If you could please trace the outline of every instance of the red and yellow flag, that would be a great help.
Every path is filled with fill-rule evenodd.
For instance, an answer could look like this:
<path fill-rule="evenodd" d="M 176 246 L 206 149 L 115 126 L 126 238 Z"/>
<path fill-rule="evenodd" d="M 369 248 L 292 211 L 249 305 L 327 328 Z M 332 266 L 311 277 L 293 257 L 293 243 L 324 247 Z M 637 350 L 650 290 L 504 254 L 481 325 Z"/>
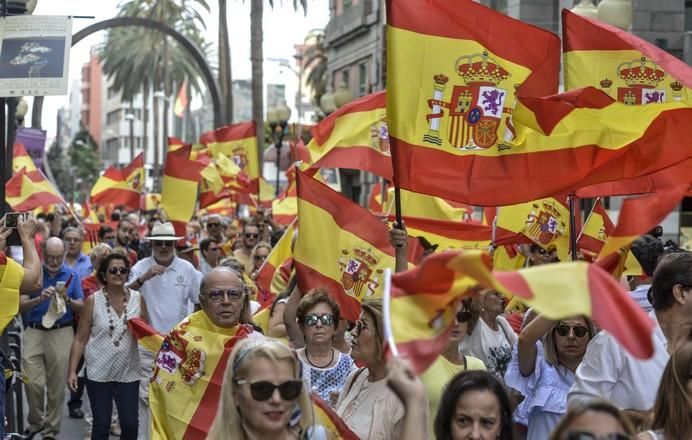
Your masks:
<path fill-rule="evenodd" d="M 164 336 L 158 332 L 140 317 L 129 318 L 127 324 L 129 329 L 137 340 L 138 344 L 140 345 L 148 351 L 154 354 L 158 353 L 164 341 Z"/>
<path fill-rule="evenodd" d="M 347 199 L 327 186 L 301 172 L 297 172 L 298 208 L 300 228 L 294 251 L 294 261 L 299 287 L 303 293 L 314 287 L 326 287 L 339 303 L 342 315 L 347 319 L 352 320 L 358 319 L 361 299 L 381 297 L 383 290 L 384 268 L 395 266 L 394 250 L 389 243 L 387 226 L 368 211 Z"/>
<path fill-rule="evenodd" d="M 496 219 L 495 239 L 494 244 L 501 245 L 527 243 L 534 243 L 549 251 L 556 251 L 557 256 L 560 261 L 568 261 L 570 249 L 570 235 L 569 226 L 570 218 L 569 209 L 563 201 L 564 197 L 556 198 L 549 197 L 532 202 L 500 207 Z"/>
<path fill-rule="evenodd" d="M 5 183 L 6 195 L 6 203 L 15 211 L 30 211 L 38 208 L 56 204 L 68 205 L 63 198 L 48 180 L 37 169 L 35 177 L 40 175 L 40 180 L 37 181 L 29 177 L 28 173 L 23 168 Z"/>
<path fill-rule="evenodd" d="M 174 114 L 181 119 L 184 115 L 185 110 L 189 103 L 187 93 L 188 81 L 186 78 L 181 85 L 180 89 L 174 104 Z"/>
<path fill-rule="evenodd" d="M 443 221 L 466 222 L 471 220 L 473 213 L 473 207 L 469 205 L 425 194 L 418 193 L 401 189 L 400 191 L 401 205 L 401 216 L 408 217 L 424 218 Z M 395 203 L 394 188 L 390 187 L 388 190 L 387 201 L 384 207 L 384 211 L 389 213 L 393 212 L 393 204 Z"/>
<path fill-rule="evenodd" d="M 247 175 L 249 180 L 248 191 L 256 193 L 258 189 L 258 179 L 260 175 L 255 121 L 228 125 L 210 132 L 204 133 L 200 138 L 200 143 L 206 146 L 213 157 L 217 160 L 222 154 L 228 158 Z"/>
<path fill-rule="evenodd" d="M 152 438 L 161 439 L 181 439 L 186 440 L 206 438 L 217 412 L 228 359 L 233 348 L 237 342 L 251 335 L 253 331 L 251 326 L 242 324 L 231 328 L 216 327 L 209 319 L 203 310 L 189 316 L 179 324 L 166 336 L 156 357 L 149 386 L 149 400 L 151 415 Z"/>
<path fill-rule="evenodd" d="M 386 96 L 384 91 L 367 95 L 343 106 L 318 123 L 312 130 L 313 138 L 307 146 L 312 164 L 309 168 L 347 168 L 367 171 L 385 178 L 391 181 L 392 175 L 391 157 L 389 150 L 389 140 L 386 119 Z"/>
<path fill-rule="evenodd" d="M 469 249 L 488 250 L 490 246 L 492 237 L 492 228 L 488 226 L 472 223 L 456 222 L 414 217 L 403 217 L 408 235 L 412 237 L 423 237 L 430 243 L 437 246 L 436 250 L 441 251 L 455 249 Z M 390 216 L 390 220 L 394 220 L 393 216 Z"/>
<path fill-rule="evenodd" d="M 137 211 L 140 207 L 140 195 L 143 190 L 145 177 L 144 172 L 144 162 L 143 153 L 140 153 L 128 166 L 122 169 L 118 169 L 113 166 L 109 167 L 93 186 L 90 197 L 93 204 L 104 205 L 110 204 L 126 206 Z"/>
<path fill-rule="evenodd" d="M 167 218 L 174 226 L 177 235 L 186 236 L 186 225 L 194 213 L 197 199 L 197 194 L 200 177 L 200 173 L 204 166 L 201 162 L 190 159 L 191 146 L 188 144 L 177 150 L 168 152 L 165 164 L 161 197 L 161 206 L 166 213 Z"/>
<path fill-rule="evenodd" d="M 629 104 L 638 104 L 661 103 L 679 101 L 692 105 L 692 71 L 687 64 L 667 52 L 628 32 L 594 19 L 578 15 L 564 9 L 562 10 L 565 89 L 570 90 L 590 86 L 598 88 L 617 100 Z"/>
<path fill-rule="evenodd" d="M 296 219 L 298 214 L 298 208 L 297 191 L 295 182 L 292 182 L 287 188 L 283 195 L 278 198 L 273 200 L 272 205 L 272 215 L 275 222 L 281 225 L 288 225 Z"/>
<path fill-rule="evenodd" d="M 18 312 L 19 308 L 19 289 L 23 280 L 24 272 L 23 267 L 7 256 L 0 250 L 0 332 L 3 332 L 5 328 Z"/>
<path fill-rule="evenodd" d="M 272 289 L 273 285 L 273 280 L 275 276 L 285 263 L 293 258 L 293 242 L 294 234 L 297 230 L 295 220 L 284 232 L 282 236 L 273 248 L 265 261 L 259 270 L 255 282 L 259 290 L 258 299 L 262 308 L 270 306 L 274 299 L 282 291 L 276 291 Z"/>
<path fill-rule="evenodd" d="M 326 438 L 332 439 L 351 440 L 359 440 L 359 438 L 334 411 L 334 410 L 315 393 L 311 393 L 311 397 L 316 423 L 324 428 L 328 433 Z"/>
<path fill-rule="evenodd" d="M 583 252 L 594 256 L 599 254 L 606 240 L 612 233 L 615 227 L 607 213 L 600 198 L 595 201 L 591 212 L 584 225 L 580 236 L 577 241 L 578 246 Z"/>
<path fill-rule="evenodd" d="M 42 175 L 39 171 L 30 155 L 28 153 L 23 144 L 19 143 L 15 143 L 13 147 L 13 154 L 12 169 L 13 173 L 18 173 L 20 170 L 25 169 L 26 173 L 32 180 L 37 181 L 42 180 Z"/>

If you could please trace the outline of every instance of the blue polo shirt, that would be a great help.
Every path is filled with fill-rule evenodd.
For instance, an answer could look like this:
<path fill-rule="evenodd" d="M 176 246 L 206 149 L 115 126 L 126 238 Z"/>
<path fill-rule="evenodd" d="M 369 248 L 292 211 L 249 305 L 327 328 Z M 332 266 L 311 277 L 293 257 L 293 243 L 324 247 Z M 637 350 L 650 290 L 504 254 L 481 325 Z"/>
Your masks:
<path fill-rule="evenodd" d="M 90 258 L 82 252 L 80 252 L 80 255 L 71 268 L 79 275 L 80 279 L 83 279 L 91 275 L 94 269 Z"/>
<path fill-rule="evenodd" d="M 64 263 L 62 269 L 53 277 L 51 277 L 46 267 L 43 268 L 43 289 L 51 286 L 55 286 L 60 281 L 67 281 L 71 274 L 74 274 L 67 291 L 67 297 L 77 300 L 83 300 L 84 295 L 81 286 L 81 280 L 79 276 L 75 271 L 71 269 Z M 40 326 L 43 317 L 49 308 L 50 301 L 44 301 L 36 306 L 25 314 L 24 325 L 39 324 Z M 73 313 L 68 304 L 65 314 L 55 323 L 60 325 L 72 323 L 74 319 Z M 29 296 L 32 298 L 39 296 L 42 291 L 36 291 Z"/>

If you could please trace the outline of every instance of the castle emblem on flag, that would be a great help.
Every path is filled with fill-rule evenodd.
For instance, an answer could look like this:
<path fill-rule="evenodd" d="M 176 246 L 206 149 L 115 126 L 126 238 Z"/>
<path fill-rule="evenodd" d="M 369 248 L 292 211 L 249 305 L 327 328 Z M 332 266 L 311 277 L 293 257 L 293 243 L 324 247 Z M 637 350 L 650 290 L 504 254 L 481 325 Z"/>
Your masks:
<path fill-rule="evenodd" d="M 388 127 L 385 118 L 372 125 L 370 131 L 371 135 L 371 139 L 370 141 L 371 147 L 380 151 L 385 154 L 390 155 L 390 147 L 389 140 Z"/>
<path fill-rule="evenodd" d="M 617 100 L 628 105 L 636 105 L 666 102 L 666 90 L 658 88 L 659 84 L 664 80 L 666 73 L 653 62 L 642 56 L 640 59 L 622 63 L 617 67 L 616 72 L 619 78 L 626 83 L 626 87 L 618 87 L 617 92 Z"/>
<path fill-rule="evenodd" d="M 237 146 L 239 147 L 234 147 L 232 150 L 231 158 L 236 165 L 242 170 L 246 168 L 249 162 L 246 149 L 243 145 Z"/>
<path fill-rule="evenodd" d="M 455 148 L 464 150 L 489 149 L 498 143 L 498 132 L 502 130 L 504 140 L 511 141 L 515 134 L 510 120 L 512 109 L 509 104 L 513 101 L 513 96 L 503 84 L 511 77 L 511 73 L 500 65 L 497 61 L 485 52 L 460 56 L 454 64 L 455 73 L 462 79 L 464 85 L 452 85 L 448 100 L 443 100 L 448 90 L 449 77 L 441 73 L 433 76 L 433 96 L 427 103 L 433 112 L 425 116 L 429 122 L 429 130 L 423 137 L 424 142 L 440 146 L 442 145 L 441 130 L 442 121 L 446 118 L 448 142 Z"/>
<path fill-rule="evenodd" d="M 379 280 L 384 270 L 374 268 L 380 260 L 368 250 L 360 247 L 356 247 L 351 251 L 342 248 L 338 263 L 340 267 L 341 274 L 341 284 L 347 294 L 361 301 L 363 296 L 368 297 L 373 296 L 379 285 Z"/>
<path fill-rule="evenodd" d="M 553 201 L 545 200 L 544 201 L 533 203 L 531 212 L 528 215 L 521 233 L 542 246 L 546 246 L 550 244 L 559 237 L 565 234 L 566 230 L 566 225 L 562 218 L 560 210 Z"/>

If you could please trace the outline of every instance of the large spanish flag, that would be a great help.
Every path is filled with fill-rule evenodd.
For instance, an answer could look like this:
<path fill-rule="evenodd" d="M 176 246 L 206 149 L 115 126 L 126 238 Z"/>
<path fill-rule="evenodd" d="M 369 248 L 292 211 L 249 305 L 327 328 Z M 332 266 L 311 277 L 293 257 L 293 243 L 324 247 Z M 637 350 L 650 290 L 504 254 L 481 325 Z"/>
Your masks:
<path fill-rule="evenodd" d="M 371 213 L 320 182 L 299 171 L 297 175 L 298 199 L 298 208 L 300 228 L 294 251 L 294 262 L 299 286 L 303 293 L 314 287 L 325 287 L 332 293 L 339 304 L 342 314 L 346 319 L 353 320 L 357 319 L 360 311 L 360 303 L 363 299 L 376 298 L 382 296 L 384 269 L 395 267 L 394 248 L 389 244 L 387 226 Z"/>
<path fill-rule="evenodd" d="M 104 173 L 96 182 L 91 191 L 91 202 L 100 205 L 123 205 L 135 210 L 140 209 L 140 198 L 144 185 L 144 164 L 143 153 L 140 153 L 127 167 L 120 169 L 113 166 L 109 167 Z"/>
<path fill-rule="evenodd" d="M 692 105 L 692 70 L 687 64 L 663 50 L 628 32 L 602 22 L 575 14 L 563 8 L 562 14 L 563 26 L 563 46 L 565 89 L 569 90 L 590 86 L 599 88 L 610 95 L 613 99 L 629 104 L 643 104 L 681 101 Z"/>
<path fill-rule="evenodd" d="M 41 207 L 57 204 L 67 205 L 63 198 L 48 180 L 38 171 L 41 179 L 37 181 L 29 177 L 28 173 L 23 168 L 5 183 L 6 195 L 6 203 L 15 211 L 30 211 L 35 209 Z"/>
<path fill-rule="evenodd" d="M 569 210 L 564 201 L 566 197 L 549 197 L 532 202 L 500 207 L 497 214 L 494 244 L 499 245 L 526 243 L 534 243 L 549 251 L 556 251 L 557 256 L 560 261 L 568 261 L 570 249 L 570 232 L 569 227 L 570 217 Z M 576 225 L 580 225 L 579 219 Z"/>
<path fill-rule="evenodd" d="M 25 169 L 27 175 L 33 180 L 41 180 L 41 175 L 33 160 L 22 143 L 15 143 L 13 147 L 13 151 L 12 172 L 17 174 L 20 170 Z"/>
<path fill-rule="evenodd" d="M 21 265 L 20 265 L 0 251 L 0 332 L 3 332 L 5 328 L 18 312 L 19 308 L 19 289 L 24 275 L 24 271 Z"/>
<path fill-rule="evenodd" d="M 177 235 L 186 236 L 186 225 L 194 213 L 197 199 L 197 194 L 200 177 L 200 173 L 204 166 L 201 162 L 190 159 L 191 145 L 188 144 L 174 151 L 169 151 L 166 158 L 161 197 L 161 206 L 166 213 L 168 221 L 173 222 Z"/>
<path fill-rule="evenodd" d="M 204 311 L 199 311 L 189 316 L 174 328 L 165 338 L 155 360 L 149 386 L 149 401 L 151 413 L 151 439 L 174 439 L 189 440 L 206 438 L 217 412 L 228 359 L 233 348 L 237 342 L 251 335 L 253 331 L 251 326 L 242 324 L 231 328 L 216 327 L 209 319 Z"/>
<path fill-rule="evenodd" d="M 392 176 L 391 156 L 389 150 L 389 140 L 386 119 L 386 96 L 384 91 L 367 95 L 343 106 L 323 120 L 312 129 L 313 138 L 307 146 L 312 164 L 309 168 L 347 168 L 367 171 L 391 180 Z"/>
<path fill-rule="evenodd" d="M 446 221 L 426 218 L 408 217 L 403 218 L 408 235 L 412 237 L 423 237 L 430 243 L 437 246 L 436 251 L 456 249 L 469 249 L 488 250 L 490 246 L 492 238 L 492 228 L 489 226 L 472 223 Z M 394 216 L 390 216 L 390 220 L 394 220 Z"/>
<path fill-rule="evenodd" d="M 470 221 L 473 214 L 473 207 L 469 205 L 425 194 L 418 193 L 401 189 L 400 193 L 401 207 L 401 216 L 408 217 L 425 218 L 443 221 L 452 221 L 456 222 L 465 221 Z M 384 205 L 384 211 L 389 213 L 393 212 L 393 204 L 395 203 L 394 188 L 390 187 L 388 190 L 387 200 Z"/>
<path fill-rule="evenodd" d="M 591 316 L 600 327 L 611 333 L 630 353 L 639 358 L 649 358 L 653 353 L 652 335 L 654 323 L 611 276 L 599 266 L 582 262 L 559 263 L 505 272 L 490 272 L 490 259 L 485 253 L 477 251 L 448 251 L 427 257 L 419 267 L 392 276 L 391 322 L 393 334 L 397 347 L 408 355 L 417 371 L 424 371 L 441 351 L 446 343 L 450 327 L 454 320 L 455 306 L 459 298 L 472 293 L 471 289 L 477 285 L 497 290 L 508 297 L 516 297 L 550 319 L 557 320 L 577 315 Z"/>
<path fill-rule="evenodd" d="M 214 158 L 218 158 L 220 154 L 227 156 L 248 176 L 249 180 L 250 192 L 256 193 L 258 189 L 258 179 L 260 175 L 260 169 L 259 169 L 255 121 L 236 124 L 231 124 L 203 134 L 200 138 L 200 143 L 206 146 Z"/>

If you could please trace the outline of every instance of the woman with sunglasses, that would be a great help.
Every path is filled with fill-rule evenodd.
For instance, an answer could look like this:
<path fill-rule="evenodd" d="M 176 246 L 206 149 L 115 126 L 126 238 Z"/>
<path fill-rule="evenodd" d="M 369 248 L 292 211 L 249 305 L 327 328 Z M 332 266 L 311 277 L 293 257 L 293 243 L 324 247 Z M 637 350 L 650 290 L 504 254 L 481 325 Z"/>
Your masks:
<path fill-rule="evenodd" d="M 296 351 L 305 368 L 306 377 L 309 381 L 309 388 L 317 393 L 326 402 L 333 408 L 347 378 L 354 368 L 354 362 L 348 354 L 341 353 L 333 344 L 340 317 L 339 307 L 326 290 L 317 288 L 310 291 L 301 299 L 296 312 L 298 323 L 306 345 Z"/>
<path fill-rule="evenodd" d="M 93 425 L 91 438 L 95 440 L 108 439 L 110 429 L 113 400 L 115 399 L 122 433 L 121 439 L 130 440 L 136 439 L 138 434 L 138 415 L 139 383 L 141 371 L 136 339 L 129 331 L 127 325 L 128 319 L 139 316 L 147 320 L 146 307 L 139 293 L 125 287 L 130 269 L 129 257 L 115 253 L 111 253 L 101 260 L 96 274 L 103 287 L 85 301 L 71 349 L 69 361 L 68 386 L 74 392 L 77 388 L 77 368 L 80 357 L 84 354 L 86 369 L 86 387 L 93 415 Z"/>
<path fill-rule="evenodd" d="M 480 359 L 470 356 L 463 355 L 459 350 L 459 345 L 466 335 L 468 323 L 471 317 L 471 313 L 468 309 L 469 305 L 469 301 L 462 302 L 460 301 L 458 305 L 455 321 L 451 329 L 449 340 L 445 349 L 442 353 L 435 361 L 420 377 L 425 387 L 429 401 L 430 417 L 434 417 L 437 412 L 439 403 L 446 384 L 455 376 L 462 371 L 473 370 L 486 370 L 486 367 Z"/>
<path fill-rule="evenodd" d="M 310 398 L 301 379 L 302 373 L 302 364 L 292 351 L 282 343 L 266 339 L 248 339 L 238 342 L 230 356 L 221 393 L 221 398 L 218 413 L 207 438 L 211 440 L 224 440 L 267 439 L 276 440 L 322 438 L 325 429 L 313 425 L 313 414 Z"/>
<path fill-rule="evenodd" d="M 653 416 L 650 430 L 638 435 L 638 440 L 667 440 L 689 438 L 692 433 L 692 342 L 687 342 L 672 355 L 664 371 L 658 391 L 653 410 Z"/>
<path fill-rule="evenodd" d="M 528 415 L 527 440 L 541 440 L 547 438 L 567 410 L 567 395 L 575 379 L 575 372 L 583 357 L 588 343 L 595 334 L 593 325 L 589 319 L 581 316 L 564 319 L 556 322 L 539 315 L 523 328 L 519 336 L 517 353 L 519 362 L 512 363 L 505 376 L 505 384 L 523 395 L 524 399 L 517 409 L 515 417 L 519 414 Z"/>
<path fill-rule="evenodd" d="M 384 342 L 382 304 L 381 300 L 365 300 L 361 305 L 360 317 L 351 333 L 353 337 L 351 357 L 366 367 L 355 370 L 347 379 L 336 406 L 336 413 L 359 438 L 363 440 L 397 439 L 401 438 L 403 424 L 404 406 L 397 396 L 387 387 Z"/>
<path fill-rule="evenodd" d="M 635 434 L 635 430 L 630 421 L 618 408 L 606 401 L 595 400 L 585 404 L 578 403 L 572 406 L 562 419 L 548 438 L 552 440 L 631 440 Z M 688 438 L 688 436 L 683 436 L 678 439 Z"/>

